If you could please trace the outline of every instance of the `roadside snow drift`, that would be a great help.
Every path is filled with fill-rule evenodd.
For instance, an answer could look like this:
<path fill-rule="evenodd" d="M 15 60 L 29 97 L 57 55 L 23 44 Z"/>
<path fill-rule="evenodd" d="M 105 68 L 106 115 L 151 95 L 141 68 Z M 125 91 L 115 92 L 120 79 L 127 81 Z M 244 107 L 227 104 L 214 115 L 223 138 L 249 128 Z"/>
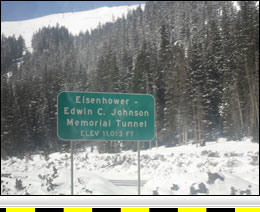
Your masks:
<path fill-rule="evenodd" d="M 216 142 L 208 142 L 205 147 L 197 147 L 191 144 L 186 146 L 182 146 L 169 148 L 161 147 L 141 151 L 141 179 L 145 182 L 141 189 L 141 194 L 148 195 L 259 195 L 259 144 L 252 143 L 248 140 L 240 141 L 226 141 L 223 139 Z M 32 155 L 30 159 L 20 159 L 13 157 L 6 160 L 1 160 L 1 193 L 4 195 L 70 195 L 70 153 L 55 153 L 48 156 L 38 155 Z M 137 180 L 137 153 L 130 151 L 123 152 L 119 154 L 98 154 L 96 151 L 91 153 L 89 148 L 80 151 L 74 155 L 74 194 L 79 195 L 118 195 L 137 194 L 137 189 L 135 185 L 131 186 L 117 186 L 110 182 L 118 180 Z"/>

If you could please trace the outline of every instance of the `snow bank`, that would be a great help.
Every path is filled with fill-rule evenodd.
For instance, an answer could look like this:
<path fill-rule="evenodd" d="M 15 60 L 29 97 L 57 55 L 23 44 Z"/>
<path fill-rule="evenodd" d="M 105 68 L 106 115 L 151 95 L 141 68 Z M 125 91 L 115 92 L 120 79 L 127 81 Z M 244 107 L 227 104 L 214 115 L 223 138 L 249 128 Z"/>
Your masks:
<path fill-rule="evenodd" d="M 155 148 L 141 151 L 141 178 L 145 183 L 141 190 L 141 194 L 152 195 L 259 195 L 259 144 L 251 143 L 249 139 L 242 141 L 227 141 L 224 139 L 215 142 L 206 143 L 206 146 L 200 147 L 190 144 L 186 146 L 181 146 L 168 148 L 164 147 Z M 66 153 L 55 153 L 46 158 L 41 155 L 33 155 L 30 160 L 11 158 L 1 161 L 1 193 L 7 195 L 23 195 L 27 194 L 36 195 L 70 195 L 70 154 Z M 108 180 L 137 180 L 137 152 L 127 151 L 117 154 L 99 154 L 96 152 L 91 153 L 89 147 L 85 150 L 74 155 L 74 193 L 80 195 L 116 195 L 135 194 L 137 187 L 123 186 L 116 186 Z"/>

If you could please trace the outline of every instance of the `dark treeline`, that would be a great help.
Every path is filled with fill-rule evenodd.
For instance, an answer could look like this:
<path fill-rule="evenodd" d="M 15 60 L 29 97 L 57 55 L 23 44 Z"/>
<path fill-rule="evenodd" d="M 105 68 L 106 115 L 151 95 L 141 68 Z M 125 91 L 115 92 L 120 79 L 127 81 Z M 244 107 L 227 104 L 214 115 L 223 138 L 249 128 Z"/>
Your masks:
<path fill-rule="evenodd" d="M 246 1 L 238 2 L 239 10 L 230 2 L 164 1 L 166 2 L 147 2 L 144 12 L 140 7 L 112 23 L 108 23 L 90 32 L 83 32 L 76 36 L 71 35 L 67 29 L 59 26 L 40 29 L 32 38 L 32 52 L 26 51 L 23 38 L 1 36 L 1 157 L 13 155 L 21 156 L 28 152 L 43 151 L 47 154 L 54 151 L 65 150 L 69 147 L 68 143 L 58 140 L 56 133 L 56 103 L 57 94 L 60 90 L 101 92 L 142 93 L 154 94 L 156 98 L 156 120 L 157 140 L 153 143 L 144 143 L 143 148 L 158 145 L 164 145 L 171 146 L 184 144 L 191 140 L 202 146 L 208 141 L 214 141 L 219 137 L 239 140 L 246 136 L 252 137 L 255 142 L 259 142 L 259 7 L 256 1 Z M 136 142 L 114 142 L 109 141 L 99 143 L 99 152 L 117 152 L 136 148 Z M 88 142 L 77 142 L 79 147 Z"/>

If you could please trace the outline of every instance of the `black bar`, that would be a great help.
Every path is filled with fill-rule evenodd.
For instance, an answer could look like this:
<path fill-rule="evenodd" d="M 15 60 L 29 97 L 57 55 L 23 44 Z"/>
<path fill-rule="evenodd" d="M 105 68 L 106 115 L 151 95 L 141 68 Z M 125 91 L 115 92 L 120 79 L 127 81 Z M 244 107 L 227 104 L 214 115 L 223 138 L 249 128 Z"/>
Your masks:
<path fill-rule="evenodd" d="M 92 208 L 92 212 L 107 212 L 108 210 L 107 208 Z M 109 211 L 114 212 L 121 212 L 121 208 L 109 208 L 109 210 Z"/>
<path fill-rule="evenodd" d="M 63 208 L 35 208 L 35 212 L 63 212 Z"/>
<path fill-rule="evenodd" d="M 225 210 L 227 212 L 235 212 L 235 208 L 207 208 L 207 212 L 219 212 L 220 210 L 223 211 Z"/>
<path fill-rule="evenodd" d="M 6 212 L 6 208 L 0 208 L 0 212 Z"/>
<path fill-rule="evenodd" d="M 164 209 L 160 208 L 150 208 L 150 212 L 178 212 L 178 208 L 162 208 Z"/>

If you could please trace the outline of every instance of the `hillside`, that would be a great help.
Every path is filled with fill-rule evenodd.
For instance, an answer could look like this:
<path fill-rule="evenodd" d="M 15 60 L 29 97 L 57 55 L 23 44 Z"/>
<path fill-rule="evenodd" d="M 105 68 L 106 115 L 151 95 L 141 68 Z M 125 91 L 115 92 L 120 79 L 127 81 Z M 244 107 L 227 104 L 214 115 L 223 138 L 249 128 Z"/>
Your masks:
<path fill-rule="evenodd" d="M 15 35 L 17 38 L 20 34 L 25 40 L 26 47 L 31 51 L 31 41 L 33 34 L 37 32 L 40 28 L 45 27 L 52 27 L 58 24 L 67 28 L 72 35 L 77 35 L 82 32 L 90 31 L 94 29 L 100 24 L 106 24 L 104 23 L 115 21 L 116 19 L 125 15 L 130 11 L 137 8 L 140 5 L 131 5 L 129 6 L 105 7 L 100 8 L 92 10 L 79 12 L 63 13 L 50 15 L 34 19 L 24 21 L 10 22 L 1 22 L 1 33 L 6 36 L 10 36 Z M 141 5 L 143 7 L 145 5 Z"/>

